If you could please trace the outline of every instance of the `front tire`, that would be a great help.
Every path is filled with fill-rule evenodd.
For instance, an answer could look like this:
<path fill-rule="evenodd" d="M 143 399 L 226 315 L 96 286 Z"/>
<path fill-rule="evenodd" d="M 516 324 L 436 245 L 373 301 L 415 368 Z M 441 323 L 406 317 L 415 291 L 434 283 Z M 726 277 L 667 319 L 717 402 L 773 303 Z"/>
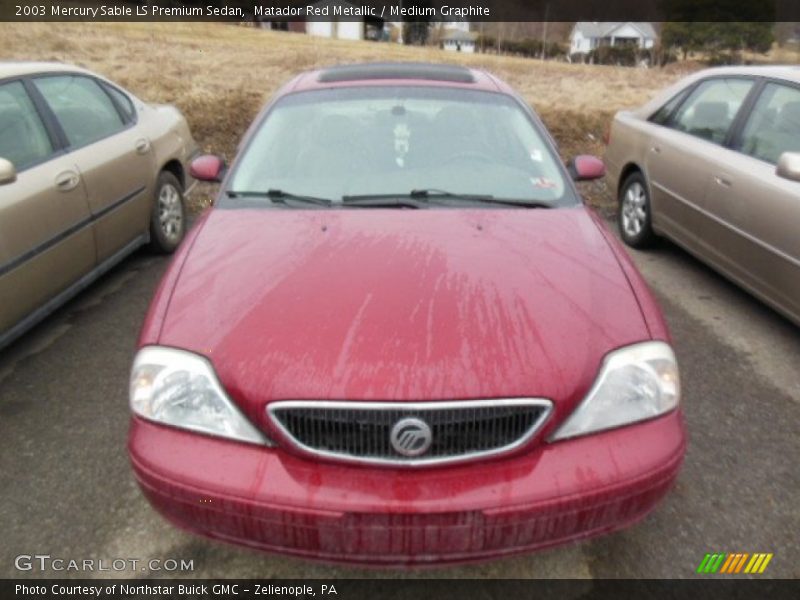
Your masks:
<path fill-rule="evenodd" d="M 176 177 L 171 173 L 162 170 L 158 177 L 155 192 L 155 197 L 150 222 L 150 247 L 154 252 L 162 254 L 170 254 L 177 248 L 185 235 L 186 223 L 186 213 L 182 186 Z"/>
<path fill-rule="evenodd" d="M 634 248 L 644 248 L 652 246 L 657 239 L 652 227 L 651 208 L 648 188 L 644 175 L 640 172 L 635 172 L 627 177 L 620 188 L 619 199 L 618 221 L 621 237 L 626 244 Z"/>

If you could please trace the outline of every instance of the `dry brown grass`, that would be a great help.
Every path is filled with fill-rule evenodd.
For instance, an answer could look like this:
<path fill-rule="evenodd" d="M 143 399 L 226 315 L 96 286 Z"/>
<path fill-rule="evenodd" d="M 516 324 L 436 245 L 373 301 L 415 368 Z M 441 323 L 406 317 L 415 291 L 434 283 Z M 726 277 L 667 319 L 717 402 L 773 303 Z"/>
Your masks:
<path fill-rule="evenodd" d="M 147 101 L 173 103 L 186 114 L 196 138 L 205 149 L 231 156 L 243 131 L 261 105 L 284 82 L 299 71 L 325 65 L 376 60 L 396 60 L 450 62 L 488 69 L 513 85 L 541 115 L 560 144 L 564 156 L 582 152 L 602 153 L 601 137 L 609 118 L 616 110 L 641 104 L 659 90 L 688 72 L 677 65 L 666 70 L 577 65 L 492 55 L 446 53 L 436 48 L 419 48 L 369 42 L 339 41 L 224 24 L 197 23 L 1 23 L 0 28 L 0 59 L 53 60 L 79 64 L 111 78 Z M 596 185 L 586 188 L 592 202 L 603 204 L 603 198 Z"/>
<path fill-rule="evenodd" d="M 800 64 L 800 44 L 788 44 L 782 47 L 775 44 L 769 53 L 765 54 L 749 53 L 744 53 L 744 59 L 754 64 Z"/>

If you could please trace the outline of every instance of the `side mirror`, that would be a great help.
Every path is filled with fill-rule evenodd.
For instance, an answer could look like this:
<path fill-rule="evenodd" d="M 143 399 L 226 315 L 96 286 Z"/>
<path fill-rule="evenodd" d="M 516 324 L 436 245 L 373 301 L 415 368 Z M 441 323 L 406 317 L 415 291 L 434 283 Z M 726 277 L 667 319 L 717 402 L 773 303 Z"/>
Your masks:
<path fill-rule="evenodd" d="M 200 181 L 211 182 L 220 182 L 224 175 L 226 169 L 226 165 L 223 159 L 216 155 L 207 154 L 199 156 L 192 161 L 190 165 L 190 175 L 194 178 Z"/>
<path fill-rule="evenodd" d="M 603 161 L 596 157 L 591 155 L 579 155 L 568 162 L 567 168 L 574 181 L 585 181 L 598 179 L 603 177 L 606 173 L 606 169 Z"/>
<path fill-rule="evenodd" d="M 15 167 L 11 162 L 5 159 L 0 158 L 0 185 L 8 184 L 16 181 L 17 175 Z"/>
<path fill-rule="evenodd" d="M 790 152 L 785 152 L 780 157 L 777 165 L 776 172 L 777 175 L 786 179 L 800 182 L 800 153 Z"/>

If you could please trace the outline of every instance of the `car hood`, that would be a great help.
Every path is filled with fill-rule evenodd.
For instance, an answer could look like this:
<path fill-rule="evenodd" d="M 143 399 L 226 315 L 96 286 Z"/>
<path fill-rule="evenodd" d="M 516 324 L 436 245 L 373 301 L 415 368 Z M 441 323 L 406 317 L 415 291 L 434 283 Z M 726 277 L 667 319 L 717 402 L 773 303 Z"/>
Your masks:
<path fill-rule="evenodd" d="M 571 410 L 591 385 L 604 355 L 611 349 L 648 338 L 647 328 L 629 283 L 597 223 L 584 207 L 565 209 L 438 210 L 364 209 L 342 210 L 215 209 L 205 221 L 177 278 L 158 342 L 208 356 L 225 388 L 245 412 L 260 422 L 265 403 L 277 399 L 351 399 L 399 401 L 512 397 L 542 397 L 554 400 L 557 414 Z"/>

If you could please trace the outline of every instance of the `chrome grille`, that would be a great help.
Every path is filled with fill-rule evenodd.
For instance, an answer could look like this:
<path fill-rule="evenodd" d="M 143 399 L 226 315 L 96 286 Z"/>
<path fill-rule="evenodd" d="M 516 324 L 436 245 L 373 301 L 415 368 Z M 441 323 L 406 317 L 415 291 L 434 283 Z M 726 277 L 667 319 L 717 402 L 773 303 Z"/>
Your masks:
<path fill-rule="evenodd" d="M 306 401 L 281 401 L 270 403 L 267 408 L 269 418 L 296 448 L 316 455 L 356 462 L 413 466 L 464 461 L 509 452 L 530 440 L 549 415 L 553 404 L 545 399 L 494 399 L 417 403 Z M 429 426 L 432 436 L 430 447 L 422 456 L 410 457 L 401 455 L 392 445 L 390 438 L 392 429 L 399 421 L 409 418 L 419 418 Z"/>

